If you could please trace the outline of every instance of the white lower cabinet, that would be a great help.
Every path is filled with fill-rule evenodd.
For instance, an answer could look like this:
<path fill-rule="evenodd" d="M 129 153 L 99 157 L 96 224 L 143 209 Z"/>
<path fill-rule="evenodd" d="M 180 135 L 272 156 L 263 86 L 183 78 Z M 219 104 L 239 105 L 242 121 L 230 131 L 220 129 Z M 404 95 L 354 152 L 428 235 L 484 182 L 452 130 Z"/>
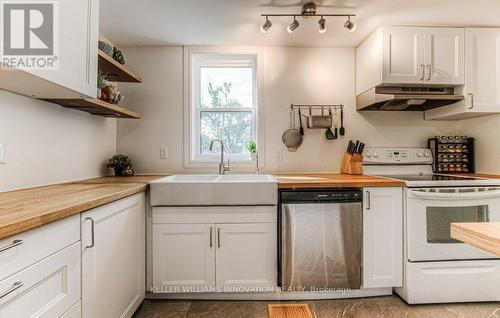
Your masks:
<path fill-rule="evenodd" d="M 64 314 L 59 318 L 80 318 L 82 317 L 81 302 L 80 300 L 79 302 L 72 307 Z"/>
<path fill-rule="evenodd" d="M 403 188 L 383 188 L 364 188 L 363 219 L 363 287 L 368 288 L 372 288 L 395 287 L 402 286 L 403 266 Z"/>
<path fill-rule="evenodd" d="M 112 318 L 131 317 L 144 298 L 145 290 L 145 195 L 141 193 L 86 212 L 81 215 L 82 225 L 82 316 L 90 318 Z"/>
<path fill-rule="evenodd" d="M 214 229 L 215 226 L 211 224 L 153 224 L 153 276 L 154 286 L 162 286 L 160 292 L 194 292 L 215 287 L 215 247 L 214 242 L 215 238 Z"/>
<path fill-rule="evenodd" d="M 277 225 L 274 223 L 260 223 L 256 224 L 217 224 L 216 278 L 217 287 L 225 290 L 244 291 L 259 288 L 266 288 L 276 286 L 277 282 L 276 267 L 277 243 Z"/>
<path fill-rule="evenodd" d="M 203 292 L 221 292 L 256 291 L 269 289 L 277 287 L 277 213 L 275 205 L 267 207 L 219 207 L 153 208 L 153 230 L 152 291 L 162 293 Z M 197 218 L 201 223 L 194 223 Z"/>
<path fill-rule="evenodd" d="M 21 271 L 0 281 L 0 317 L 33 317 L 48 318 L 61 317 L 70 308 L 79 301 L 81 295 L 80 254 L 80 243 L 78 242 L 44 259 Z"/>

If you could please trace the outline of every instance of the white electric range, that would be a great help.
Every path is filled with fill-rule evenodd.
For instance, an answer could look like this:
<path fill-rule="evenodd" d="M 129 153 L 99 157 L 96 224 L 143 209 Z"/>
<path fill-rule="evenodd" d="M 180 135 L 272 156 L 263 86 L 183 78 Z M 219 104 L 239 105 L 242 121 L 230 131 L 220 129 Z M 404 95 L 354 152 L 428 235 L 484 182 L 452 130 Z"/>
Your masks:
<path fill-rule="evenodd" d="M 402 287 L 396 288 L 396 292 L 409 303 L 469 302 L 474 301 L 500 301 L 500 259 L 496 256 L 450 238 L 450 224 L 457 222 L 500 222 L 500 180 L 432 173 L 432 152 L 428 149 L 406 148 L 371 148 L 364 151 L 364 168 L 365 174 L 397 179 L 405 182 L 404 215 L 404 278 Z"/>

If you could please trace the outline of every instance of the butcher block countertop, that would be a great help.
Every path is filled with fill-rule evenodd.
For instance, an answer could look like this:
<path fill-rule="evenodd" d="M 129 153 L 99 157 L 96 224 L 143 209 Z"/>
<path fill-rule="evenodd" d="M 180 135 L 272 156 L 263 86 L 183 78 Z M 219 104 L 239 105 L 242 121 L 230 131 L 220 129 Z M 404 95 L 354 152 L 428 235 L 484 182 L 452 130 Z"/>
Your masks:
<path fill-rule="evenodd" d="M 500 223 L 488 222 L 481 222 L 477 223 L 451 223 L 451 237 L 453 238 L 469 244 L 483 250 L 494 254 L 500 257 Z"/>
<path fill-rule="evenodd" d="M 285 174 L 272 174 L 278 181 L 278 185 L 280 189 L 296 189 L 319 188 L 329 188 L 370 187 L 404 187 L 404 182 L 392 179 L 378 177 L 374 177 L 362 175 L 352 175 L 328 173 L 287 173 Z"/>
<path fill-rule="evenodd" d="M 0 193 L 0 239 L 14 235 L 106 204 L 149 189 L 149 182 L 165 176 L 134 176 L 132 177 L 104 177 L 80 181 L 6 192 Z M 285 189 L 298 188 L 302 189 L 306 188 L 351 187 L 400 187 L 404 186 L 403 182 L 383 178 L 355 175 L 347 175 L 327 173 L 290 173 L 273 175 L 278 181 L 279 188 Z"/>
<path fill-rule="evenodd" d="M 134 176 L 132 177 L 105 177 L 80 181 L 0 193 L 0 239 L 8 237 L 66 217 L 92 209 L 97 207 L 146 190 L 150 181 L 163 177 L 164 176 Z"/>

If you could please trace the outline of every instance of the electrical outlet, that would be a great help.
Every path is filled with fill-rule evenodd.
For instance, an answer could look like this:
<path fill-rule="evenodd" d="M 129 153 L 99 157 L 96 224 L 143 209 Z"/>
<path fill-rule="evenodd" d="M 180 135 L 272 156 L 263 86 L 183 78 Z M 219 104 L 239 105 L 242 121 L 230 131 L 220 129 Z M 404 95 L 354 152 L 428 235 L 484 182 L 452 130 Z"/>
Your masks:
<path fill-rule="evenodd" d="M 0 143 L 0 164 L 4 164 L 7 163 L 6 160 L 6 144 L 4 143 Z"/>
<path fill-rule="evenodd" d="M 167 146 L 164 146 L 160 147 L 160 159 L 168 159 L 168 148 Z"/>
<path fill-rule="evenodd" d="M 274 161 L 277 162 L 283 162 L 283 151 L 281 150 L 279 150 L 275 152 L 274 157 Z"/>

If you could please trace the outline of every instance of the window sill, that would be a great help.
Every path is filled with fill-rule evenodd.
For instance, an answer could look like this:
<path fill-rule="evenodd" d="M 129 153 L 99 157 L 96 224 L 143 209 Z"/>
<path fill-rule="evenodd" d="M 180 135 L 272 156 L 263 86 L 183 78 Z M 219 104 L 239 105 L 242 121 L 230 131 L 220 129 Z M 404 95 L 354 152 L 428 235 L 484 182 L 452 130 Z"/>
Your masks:
<path fill-rule="evenodd" d="M 184 164 L 184 168 L 212 168 L 216 167 L 220 163 L 217 161 L 191 161 Z M 229 167 L 232 168 L 256 168 L 256 161 L 252 161 L 248 160 L 250 161 L 231 161 Z"/>

